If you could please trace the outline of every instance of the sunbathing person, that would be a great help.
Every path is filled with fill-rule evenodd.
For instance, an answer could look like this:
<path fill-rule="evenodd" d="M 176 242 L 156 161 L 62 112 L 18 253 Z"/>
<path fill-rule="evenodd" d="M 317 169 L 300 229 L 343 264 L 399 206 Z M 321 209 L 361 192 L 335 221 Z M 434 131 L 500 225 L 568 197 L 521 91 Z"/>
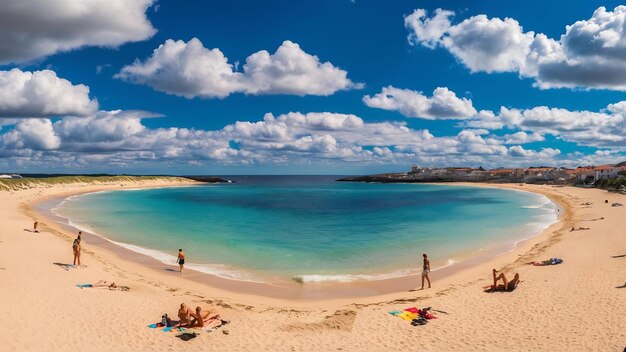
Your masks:
<path fill-rule="evenodd" d="M 514 290 L 519 282 L 519 275 L 517 272 L 512 280 L 509 282 L 503 272 L 496 276 L 497 270 L 494 268 L 492 272 L 493 276 L 493 285 L 491 286 L 491 290 L 509 291 L 509 292 Z M 501 278 L 504 284 L 498 284 L 498 282 Z"/>
<path fill-rule="evenodd" d="M 128 291 L 130 288 L 127 286 L 119 286 L 112 282 L 101 280 L 93 284 L 77 284 L 76 286 L 82 289 L 85 288 L 106 288 L 110 290 L 123 291 Z"/>
<path fill-rule="evenodd" d="M 178 311 L 178 316 L 180 320 L 180 324 L 179 325 L 181 326 L 189 324 L 191 315 L 191 310 L 183 303 L 181 303 L 180 308 Z"/>
<path fill-rule="evenodd" d="M 563 261 L 562 259 L 556 258 L 551 258 L 547 260 L 530 262 L 528 264 L 536 266 L 545 266 L 561 264 Z"/>
<path fill-rule="evenodd" d="M 109 282 L 104 280 L 101 280 L 92 285 L 94 286 L 92 287 L 106 287 L 112 289 L 110 288 L 115 288 L 119 287 L 113 282 Z"/>
<path fill-rule="evenodd" d="M 205 327 L 214 328 L 223 324 L 218 313 L 213 313 L 209 310 L 203 312 L 201 307 L 197 306 L 194 313 L 190 313 L 192 320 L 187 326 L 191 328 L 195 327 L 199 327 L 201 328 Z"/>

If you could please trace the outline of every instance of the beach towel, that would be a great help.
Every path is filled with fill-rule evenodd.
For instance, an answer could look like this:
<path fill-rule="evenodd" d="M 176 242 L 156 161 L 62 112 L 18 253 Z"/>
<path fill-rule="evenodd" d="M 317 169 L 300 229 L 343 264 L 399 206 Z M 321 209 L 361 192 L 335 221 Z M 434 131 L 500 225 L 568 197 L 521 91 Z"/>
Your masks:
<path fill-rule="evenodd" d="M 164 326 L 160 323 L 153 323 L 155 324 L 151 324 L 147 326 L 148 328 L 155 329 L 159 327 L 163 327 Z"/>
<path fill-rule="evenodd" d="M 418 309 L 415 307 L 409 307 L 411 308 L 407 308 L 404 310 L 412 313 L 420 314 L 419 313 L 419 309 Z"/>
<path fill-rule="evenodd" d="M 388 313 L 394 316 L 397 316 L 401 314 L 402 312 L 403 311 L 393 310 L 395 311 L 391 311 Z"/>
<path fill-rule="evenodd" d="M 410 321 L 416 318 L 417 318 L 418 314 L 409 312 L 408 311 L 404 311 L 404 312 L 398 315 L 398 317 L 408 321 Z"/>
<path fill-rule="evenodd" d="M 94 286 L 91 284 L 77 284 L 76 286 L 82 289 L 85 288 L 91 288 Z"/>

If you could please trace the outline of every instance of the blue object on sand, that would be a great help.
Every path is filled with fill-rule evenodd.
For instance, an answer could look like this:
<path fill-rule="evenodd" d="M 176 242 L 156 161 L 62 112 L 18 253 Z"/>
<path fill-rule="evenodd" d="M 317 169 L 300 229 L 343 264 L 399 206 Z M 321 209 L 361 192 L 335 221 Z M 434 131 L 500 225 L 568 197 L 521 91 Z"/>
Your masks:
<path fill-rule="evenodd" d="M 165 327 L 162 331 L 164 332 L 168 332 L 172 330 L 173 328 L 173 326 L 169 327 Z"/>
<path fill-rule="evenodd" d="M 82 289 L 83 288 L 91 288 L 94 286 L 91 284 L 77 284 L 76 286 Z"/>
<path fill-rule="evenodd" d="M 155 323 L 148 325 L 148 328 L 152 328 L 153 329 L 157 328 L 157 324 Z"/>

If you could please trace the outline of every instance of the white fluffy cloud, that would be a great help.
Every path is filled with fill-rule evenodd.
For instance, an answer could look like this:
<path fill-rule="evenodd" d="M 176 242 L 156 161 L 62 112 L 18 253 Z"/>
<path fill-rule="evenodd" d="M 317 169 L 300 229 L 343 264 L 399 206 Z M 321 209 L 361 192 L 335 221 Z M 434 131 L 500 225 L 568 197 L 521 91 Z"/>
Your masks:
<path fill-rule="evenodd" d="M 531 158 L 540 160 L 544 160 L 549 159 L 560 154 L 560 150 L 551 148 L 544 148 L 539 151 L 529 150 L 524 149 L 522 146 L 517 145 L 509 148 L 511 157 L 524 158 Z"/>
<path fill-rule="evenodd" d="M 505 144 L 523 144 L 541 141 L 545 140 L 545 138 L 541 133 L 534 132 L 530 134 L 522 131 L 511 134 L 507 134 L 503 136 Z"/>
<path fill-rule="evenodd" d="M 362 98 L 366 106 L 388 110 L 399 111 L 403 116 L 428 119 L 432 120 L 441 119 L 463 119 L 473 116 L 478 113 L 474 108 L 470 99 L 464 98 L 458 98 L 455 93 L 444 87 L 436 88 L 433 92 L 433 96 L 429 98 L 420 92 L 406 89 L 399 89 L 391 86 L 383 88 L 381 92 L 371 97 L 367 95 Z"/>
<path fill-rule="evenodd" d="M 518 144 L 544 140 L 544 135 L 549 134 L 566 141 L 572 142 L 579 145 L 595 147 L 609 147 L 618 150 L 626 150 L 626 102 L 608 105 L 602 112 L 582 111 L 572 111 L 564 109 L 541 106 L 528 109 L 510 109 L 502 107 L 497 115 L 493 114 L 487 114 L 477 115 L 474 119 L 462 122 L 464 126 L 476 128 L 485 128 L 493 130 L 505 128 L 522 131 L 504 136 L 505 144 Z M 532 131 L 531 135 L 523 131 Z"/>
<path fill-rule="evenodd" d="M 52 122 L 48 119 L 24 119 L 17 124 L 14 129 L 0 136 L 0 146 L 4 148 L 18 150 L 30 149 L 35 150 L 46 150 L 57 149 L 60 145 L 60 138 L 54 131 Z"/>
<path fill-rule="evenodd" d="M 237 71 L 219 49 L 207 49 L 196 37 L 187 42 L 168 39 L 154 51 L 153 55 L 144 61 L 136 60 L 133 64 L 125 66 L 115 77 L 134 83 L 148 85 L 156 90 L 188 98 L 223 98 L 236 92 L 255 95 L 273 94 L 308 95 L 331 95 L 337 91 L 361 87 L 347 78 L 347 72 L 338 68 L 327 62 L 321 63 L 317 56 L 306 53 L 295 43 L 285 40 L 273 55 L 264 50 L 254 53 L 247 58 L 242 71 Z"/>
<path fill-rule="evenodd" d="M 431 18 L 424 9 L 418 9 L 405 18 L 405 25 L 409 31 L 409 42 L 415 45 L 420 44 L 431 49 L 438 46 L 446 49 L 472 72 L 517 72 L 522 77 L 534 78 L 538 87 L 543 88 L 580 87 L 594 89 L 626 90 L 626 25 L 626 6 L 618 6 L 612 11 L 608 11 L 603 7 L 598 8 L 589 20 L 582 20 L 566 27 L 565 32 L 558 40 L 549 38 L 545 34 L 529 31 L 525 32 L 521 25 L 514 19 L 489 18 L 485 15 L 479 15 L 468 18 L 457 24 L 452 24 L 450 20 L 455 14 L 450 11 L 437 10 Z"/>
<path fill-rule="evenodd" d="M 98 106 L 98 101 L 89 99 L 89 88 L 83 84 L 75 85 L 68 81 L 57 76 L 55 72 L 48 70 L 29 72 L 15 68 L 9 71 L 0 71 L 0 117 L 43 117 L 61 115 L 86 115 L 95 112 Z"/>
<path fill-rule="evenodd" d="M 57 53 L 87 46 L 116 47 L 127 42 L 141 41 L 149 38 L 156 32 L 144 13 L 154 0 L 91 0 L 87 1 L 65 0 L 3 0 L 0 15 L 0 64 L 7 63 L 26 62 Z"/>
<path fill-rule="evenodd" d="M 447 165 L 462 165 L 467 163 L 487 165 L 499 165 L 503 157 L 516 156 L 517 163 L 527 163 L 539 156 L 548 158 L 546 151 L 525 151 L 532 159 L 525 158 L 519 146 L 508 148 L 502 141 L 479 130 L 464 130 L 456 135 L 436 137 L 428 131 L 408 128 L 404 123 L 382 122 L 369 123 L 355 115 L 324 112 L 303 114 L 298 112 L 278 115 L 266 114 L 260 122 L 239 121 L 218 130 L 200 130 L 181 128 L 149 128 L 142 123 L 143 112 L 102 111 L 84 118 L 67 117 L 53 123 L 47 119 L 23 119 L 8 128 L 3 128 L 0 138 L 0 160 L 20 160 L 31 164 L 61 162 L 75 166 L 105 163 L 122 167 L 151 162 L 180 165 L 199 165 L 215 163 L 225 165 L 243 165 L 356 164 L 407 164 L 419 162 Z"/>

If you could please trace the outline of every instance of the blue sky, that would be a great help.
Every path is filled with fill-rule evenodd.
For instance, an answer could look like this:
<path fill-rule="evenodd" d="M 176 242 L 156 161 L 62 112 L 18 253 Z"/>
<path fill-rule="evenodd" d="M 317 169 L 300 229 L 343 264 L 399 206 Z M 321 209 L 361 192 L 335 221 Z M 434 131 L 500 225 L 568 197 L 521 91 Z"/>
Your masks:
<path fill-rule="evenodd" d="M 149 1 L 93 1 L 77 13 L 70 0 L 52 0 L 44 10 L 37 0 L 10 1 L 5 6 L 0 41 L 0 170 L 23 172 L 53 172 L 264 173 L 360 173 L 405 170 L 410 164 L 474 166 L 583 165 L 625 160 L 623 102 L 626 82 L 618 73 L 626 68 L 626 42 L 623 25 L 626 10 L 613 1 L 386 1 Z M 250 55 L 266 50 L 271 66 L 256 65 L 258 77 L 242 68 Z M 41 79 L 59 94 L 46 96 L 23 82 Z M 207 73 L 222 70 L 225 63 L 212 57 L 216 49 L 232 66 L 228 79 Z M 185 51 L 171 56 L 154 52 L 160 45 Z M 287 71 L 280 71 L 279 46 L 291 62 Z M 431 99 L 437 87 L 445 88 L 440 101 Z M 565 26 L 579 24 L 567 33 Z M 163 116 L 151 119 L 149 111 Z M 46 79 L 35 73 L 47 71 Z M 193 37 L 199 40 L 191 50 Z"/>

